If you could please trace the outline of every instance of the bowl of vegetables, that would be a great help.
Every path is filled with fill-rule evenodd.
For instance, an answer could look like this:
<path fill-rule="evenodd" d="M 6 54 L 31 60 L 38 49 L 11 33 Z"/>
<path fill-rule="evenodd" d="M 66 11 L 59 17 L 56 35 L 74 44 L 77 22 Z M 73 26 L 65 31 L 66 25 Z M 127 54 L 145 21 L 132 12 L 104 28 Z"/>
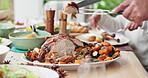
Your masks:
<path fill-rule="evenodd" d="M 4 61 L 5 57 L 10 49 L 9 47 L 2 45 L 0 45 L 0 63 L 2 63 Z"/>
<path fill-rule="evenodd" d="M 10 41 L 11 39 L 12 44 L 15 48 L 23 50 L 34 49 L 36 47 L 41 47 L 41 46 L 44 42 L 45 41 L 45 37 L 52 35 L 51 34 L 45 31 L 38 30 L 34 33 L 33 31 L 19 32 L 11 33 L 9 36 Z"/>
<path fill-rule="evenodd" d="M 15 26 L 11 24 L 0 24 L 0 37 L 7 38 L 8 38 L 8 35 L 13 32 L 14 32 L 15 28 Z"/>

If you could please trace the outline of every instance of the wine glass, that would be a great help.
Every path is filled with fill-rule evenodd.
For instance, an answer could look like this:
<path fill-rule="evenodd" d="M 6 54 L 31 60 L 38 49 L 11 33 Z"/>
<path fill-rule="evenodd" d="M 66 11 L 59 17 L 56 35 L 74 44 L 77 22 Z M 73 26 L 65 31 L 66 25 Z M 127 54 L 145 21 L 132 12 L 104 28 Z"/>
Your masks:
<path fill-rule="evenodd" d="M 90 62 L 86 59 L 81 60 L 81 63 L 77 70 L 77 78 L 106 78 L 106 67 L 104 62 L 100 62 L 98 63 L 92 64 L 92 62 Z"/>

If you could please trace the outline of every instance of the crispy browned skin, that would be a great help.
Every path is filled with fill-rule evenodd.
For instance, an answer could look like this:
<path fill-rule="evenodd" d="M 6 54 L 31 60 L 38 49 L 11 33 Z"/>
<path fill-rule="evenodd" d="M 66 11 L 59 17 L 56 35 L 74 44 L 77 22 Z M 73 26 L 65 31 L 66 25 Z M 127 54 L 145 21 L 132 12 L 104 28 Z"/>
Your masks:
<path fill-rule="evenodd" d="M 69 3 L 66 7 L 66 8 L 70 6 L 74 6 L 75 7 L 79 10 L 79 9 L 76 3 L 75 2 L 71 2 L 71 4 Z"/>

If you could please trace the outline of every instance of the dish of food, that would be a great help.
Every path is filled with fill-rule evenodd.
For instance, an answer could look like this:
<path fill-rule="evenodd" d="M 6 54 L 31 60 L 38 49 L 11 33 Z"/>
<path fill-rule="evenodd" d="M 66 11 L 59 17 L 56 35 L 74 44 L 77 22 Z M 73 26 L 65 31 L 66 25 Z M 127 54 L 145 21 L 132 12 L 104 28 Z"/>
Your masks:
<path fill-rule="evenodd" d="M 8 35 L 13 32 L 14 32 L 15 28 L 15 25 L 10 24 L 0 23 L 0 37 L 7 38 L 9 38 Z"/>
<path fill-rule="evenodd" d="M 6 45 L 7 46 L 11 44 L 11 41 L 8 39 L 4 38 L 0 38 L 0 45 Z"/>
<path fill-rule="evenodd" d="M 41 46 L 44 42 L 45 41 L 45 37 L 49 36 L 51 34 L 45 31 L 37 30 L 37 33 L 38 37 L 37 38 L 33 38 L 34 36 L 30 34 L 34 34 L 33 33 L 32 31 L 18 32 L 13 33 L 9 34 L 9 38 L 12 42 L 12 44 L 15 48 L 23 50 L 34 49 L 36 47 L 41 47 Z M 28 35 L 29 36 L 30 35 L 29 39 L 28 36 L 27 38 L 23 38 L 25 37 Z"/>
<path fill-rule="evenodd" d="M 45 68 L 33 66 L 17 65 L 19 66 L 11 65 L 0 65 L 0 78 L 45 78 L 49 77 L 54 78 L 59 78 L 58 72 L 57 74 L 55 71 Z"/>
<path fill-rule="evenodd" d="M 16 38 L 38 38 L 39 36 L 35 33 L 33 31 L 33 33 L 25 35 L 19 36 Z"/>
<path fill-rule="evenodd" d="M 120 57 L 120 50 L 110 45 L 111 44 L 107 42 L 97 43 L 89 43 L 91 44 L 84 43 L 77 39 L 68 35 L 64 35 L 60 34 L 58 35 L 56 35 L 48 37 L 45 42 L 42 46 L 41 49 L 37 48 L 36 48 L 32 51 L 28 51 L 27 54 L 26 52 L 22 58 L 24 61 L 35 64 L 44 65 L 51 65 L 56 64 L 60 66 L 69 66 L 67 65 L 74 66 L 78 66 L 80 64 L 81 60 L 81 59 L 85 59 L 87 58 L 91 59 L 89 61 L 93 63 L 97 63 L 102 62 L 108 63 L 111 62 Z"/>
<path fill-rule="evenodd" d="M 84 42 L 89 43 L 96 43 L 96 42 L 100 43 L 106 41 L 104 42 L 108 42 L 112 45 L 122 45 L 128 43 L 130 40 L 126 37 L 120 34 L 113 34 L 108 36 L 108 34 L 104 33 L 100 34 L 96 34 L 88 33 L 86 34 L 82 34 L 78 36 L 76 36 L 76 38 Z"/>

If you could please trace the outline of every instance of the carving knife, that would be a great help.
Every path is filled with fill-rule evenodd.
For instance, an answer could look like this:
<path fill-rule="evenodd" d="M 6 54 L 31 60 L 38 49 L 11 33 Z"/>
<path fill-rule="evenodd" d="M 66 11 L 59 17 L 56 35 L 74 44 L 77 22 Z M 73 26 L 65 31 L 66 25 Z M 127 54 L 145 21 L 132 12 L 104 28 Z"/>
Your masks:
<path fill-rule="evenodd" d="M 85 0 L 83 1 L 82 1 L 78 3 L 77 4 L 79 8 L 92 4 L 98 2 L 102 0 Z"/>

